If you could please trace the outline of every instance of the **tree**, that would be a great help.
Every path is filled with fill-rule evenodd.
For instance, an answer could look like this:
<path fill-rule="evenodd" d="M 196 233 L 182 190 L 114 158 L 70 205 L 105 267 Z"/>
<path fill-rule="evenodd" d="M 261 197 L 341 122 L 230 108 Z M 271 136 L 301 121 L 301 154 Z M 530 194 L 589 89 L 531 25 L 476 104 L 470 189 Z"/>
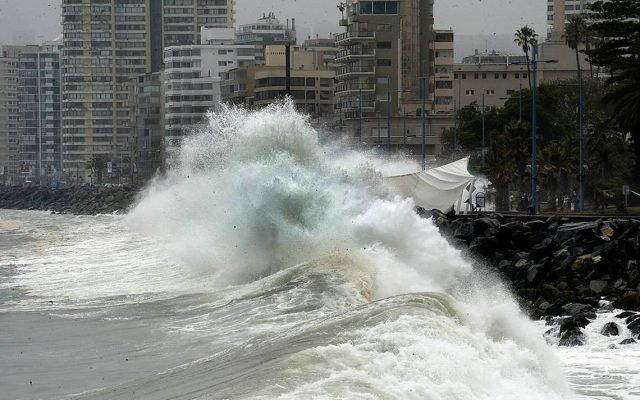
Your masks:
<path fill-rule="evenodd" d="M 610 107 L 612 119 L 621 131 L 630 133 L 633 140 L 635 159 L 634 182 L 640 184 L 640 8 L 640 3 L 636 0 L 613 0 L 605 1 L 599 0 L 589 6 L 591 24 L 587 27 L 595 39 L 595 46 L 587 52 L 593 63 L 608 69 L 611 76 L 605 83 L 610 91 L 604 98 L 604 102 Z"/>
<path fill-rule="evenodd" d="M 86 164 L 86 168 L 91 170 L 96 172 L 98 177 L 97 183 L 102 184 L 103 172 L 106 169 L 109 158 L 107 154 L 94 154 L 91 158 Z"/>
<path fill-rule="evenodd" d="M 490 143 L 490 150 L 487 155 L 484 171 L 491 181 L 496 190 L 496 209 L 499 211 L 507 211 L 510 209 L 509 204 L 509 185 L 513 180 L 515 176 L 517 168 L 515 160 L 515 149 L 512 142 L 512 138 L 506 133 L 496 133 L 492 135 Z"/>
<path fill-rule="evenodd" d="M 535 30 L 527 25 L 516 31 L 515 36 L 514 42 L 522 48 L 525 54 L 527 63 L 528 78 L 529 88 L 531 91 L 532 84 L 531 80 L 530 63 L 530 50 L 537 45 L 537 36 L 538 36 L 535 32 Z"/>

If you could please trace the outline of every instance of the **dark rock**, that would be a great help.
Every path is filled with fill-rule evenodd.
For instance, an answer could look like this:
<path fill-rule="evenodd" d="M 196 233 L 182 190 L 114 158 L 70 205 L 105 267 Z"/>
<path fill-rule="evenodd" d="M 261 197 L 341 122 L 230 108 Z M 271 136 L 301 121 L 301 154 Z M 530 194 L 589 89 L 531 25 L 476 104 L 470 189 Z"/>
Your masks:
<path fill-rule="evenodd" d="M 622 302 L 623 308 L 631 310 L 640 310 L 640 293 L 635 291 L 629 291 L 623 295 Z"/>
<path fill-rule="evenodd" d="M 536 231 L 541 230 L 546 228 L 546 225 L 544 221 L 538 220 L 533 220 L 526 223 L 525 222 L 525 226 L 529 228 L 534 231 Z"/>
<path fill-rule="evenodd" d="M 615 318 L 619 318 L 623 319 L 637 315 L 636 314 L 636 313 L 628 311 L 625 311 L 623 312 L 616 315 L 615 314 Z"/>
<path fill-rule="evenodd" d="M 627 325 L 628 329 L 635 335 L 636 334 L 640 334 L 640 316 L 638 316 Z"/>
<path fill-rule="evenodd" d="M 560 293 L 559 289 L 549 284 L 543 284 L 541 288 L 541 292 L 543 297 L 546 299 L 550 300 L 555 299 L 560 295 Z"/>
<path fill-rule="evenodd" d="M 601 330 L 601 334 L 605 336 L 618 336 L 619 334 L 619 329 L 617 324 L 613 322 L 612 322 L 605 324 Z"/>
<path fill-rule="evenodd" d="M 538 280 L 539 274 L 539 265 L 533 265 L 528 269 L 527 274 L 527 282 L 532 283 Z"/>
<path fill-rule="evenodd" d="M 618 344 L 622 345 L 633 344 L 638 343 L 632 338 L 628 338 L 623 340 Z"/>
<path fill-rule="evenodd" d="M 568 347 L 581 346 L 585 344 L 585 337 L 581 330 L 577 328 L 572 328 L 562 333 L 560 338 L 559 345 Z"/>
<path fill-rule="evenodd" d="M 594 293 L 599 294 L 603 293 L 603 292 L 607 286 L 607 282 L 606 281 L 598 280 L 591 280 L 589 287 Z"/>
<path fill-rule="evenodd" d="M 563 306 L 562 309 L 570 315 L 577 315 L 587 313 L 595 313 L 594 309 L 591 305 L 587 304 L 575 303 L 570 303 Z"/>

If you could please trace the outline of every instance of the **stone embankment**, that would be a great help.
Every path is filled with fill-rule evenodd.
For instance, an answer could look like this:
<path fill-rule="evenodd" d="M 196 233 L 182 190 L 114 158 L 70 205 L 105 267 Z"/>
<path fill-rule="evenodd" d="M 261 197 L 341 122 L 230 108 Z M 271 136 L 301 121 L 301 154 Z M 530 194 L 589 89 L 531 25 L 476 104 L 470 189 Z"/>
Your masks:
<path fill-rule="evenodd" d="M 630 218 L 562 218 L 554 217 L 546 218 L 523 216 L 506 216 L 498 214 L 473 215 L 469 216 L 446 214 L 434 211 L 427 214 L 432 216 L 434 222 L 453 245 L 463 250 L 473 258 L 483 260 L 488 267 L 499 272 L 511 286 L 524 308 L 534 318 L 546 318 L 551 328 L 550 333 L 558 336 L 562 345 L 575 345 L 585 342 L 580 330 L 594 319 L 596 310 L 605 307 L 630 310 L 620 317 L 637 340 L 640 331 L 640 219 Z M 606 326 L 603 333 L 609 335 L 618 334 L 619 326 Z"/>
<path fill-rule="evenodd" d="M 134 202 L 138 189 L 126 186 L 90 186 L 76 186 L 67 188 L 53 189 L 38 186 L 12 187 L 0 187 L 0 208 L 7 209 L 32 210 L 42 210 L 63 213 L 84 215 L 109 214 L 116 212 L 125 212 Z"/>

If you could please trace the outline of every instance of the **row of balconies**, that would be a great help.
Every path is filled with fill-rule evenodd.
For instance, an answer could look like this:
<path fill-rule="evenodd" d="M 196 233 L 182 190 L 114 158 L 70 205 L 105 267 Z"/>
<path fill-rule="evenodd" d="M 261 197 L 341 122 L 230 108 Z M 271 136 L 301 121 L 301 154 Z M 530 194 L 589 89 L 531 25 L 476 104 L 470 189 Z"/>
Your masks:
<path fill-rule="evenodd" d="M 351 41 L 374 40 L 375 38 L 375 32 L 365 31 L 348 31 L 343 33 L 337 34 L 334 35 L 334 39 L 336 43 L 336 45 L 340 46 L 346 44 Z"/>
<path fill-rule="evenodd" d="M 353 59 L 362 58 L 371 58 L 375 57 L 375 49 L 371 48 L 363 48 L 353 48 L 345 49 L 338 51 L 335 58 L 334 62 L 342 62 L 346 61 L 351 58 Z"/>

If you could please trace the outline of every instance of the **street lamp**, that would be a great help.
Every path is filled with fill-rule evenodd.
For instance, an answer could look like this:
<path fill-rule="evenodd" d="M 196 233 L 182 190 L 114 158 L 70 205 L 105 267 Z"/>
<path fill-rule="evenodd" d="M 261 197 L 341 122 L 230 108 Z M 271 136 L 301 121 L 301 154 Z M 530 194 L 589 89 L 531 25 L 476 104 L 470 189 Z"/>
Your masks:
<path fill-rule="evenodd" d="M 537 67 L 538 63 L 557 63 L 559 60 L 537 60 L 537 42 L 532 43 L 532 59 L 528 62 L 531 66 L 532 76 L 532 126 L 531 175 L 531 202 L 530 211 L 532 215 L 538 214 L 537 183 L 537 144 L 536 140 L 537 122 Z M 517 65 L 526 64 L 528 63 L 526 62 L 515 62 L 511 64 Z"/>
<path fill-rule="evenodd" d="M 483 91 L 482 96 L 482 133 L 481 154 L 481 163 L 484 168 L 485 164 L 485 94 Z"/>
<path fill-rule="evenodd" d="M 421 126 L 422 146 L 422 171 L 426 170 L 426 101 L 428 86 L 428 71 L 427 67 L 426 62 L 422 61 L 422 76 L 420 77 L 421 81 L 421 98 L 422 102 L 421 117 L 422 122 Z"/>
<path fill-rule="evenodd" d="M 391 126 L 390 122 L 391 112 L 391 98 L 390 94 L 391 84 L 391 76 L 384 76 L 380 78 L 387 80 L 387 95 L 386 99 L 387 103 L 387 149 L 389 153 L 391 150 Z"/>

